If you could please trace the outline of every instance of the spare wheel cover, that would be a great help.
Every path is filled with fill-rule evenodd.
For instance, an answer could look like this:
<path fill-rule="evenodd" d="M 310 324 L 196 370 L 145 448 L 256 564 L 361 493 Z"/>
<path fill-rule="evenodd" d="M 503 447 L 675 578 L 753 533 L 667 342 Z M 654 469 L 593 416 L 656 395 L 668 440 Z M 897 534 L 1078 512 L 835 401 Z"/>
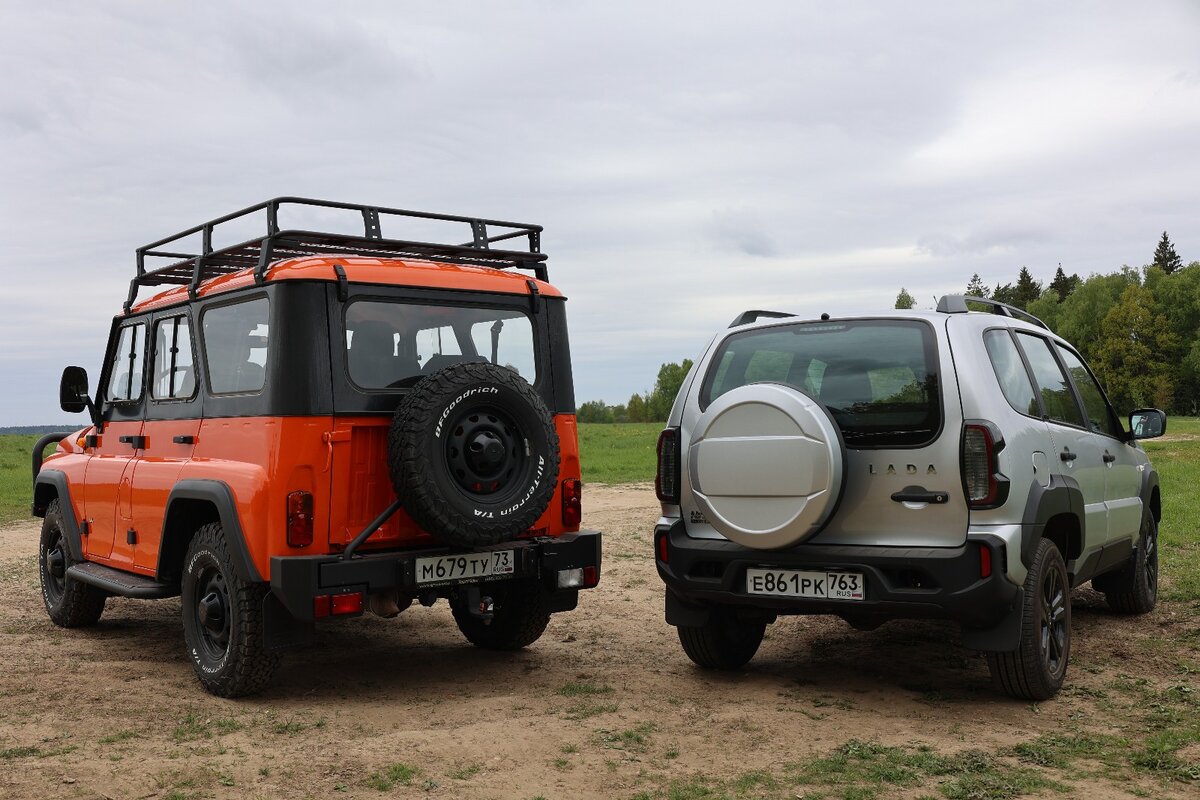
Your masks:
<path fill-rule="evenodd" d="M 770 383 L 758 383 L 735 388 L 716 399 L 699 418 L 688 451 L 687 465 L 693 495 L 713 528 L 733 542 L 756 549 L 775 549 L 797 544 L 820 530 L 835 509 L 844 481 L 844 454 L 839 428 L 827 412 L 818 402 L 791 387 Z"/>

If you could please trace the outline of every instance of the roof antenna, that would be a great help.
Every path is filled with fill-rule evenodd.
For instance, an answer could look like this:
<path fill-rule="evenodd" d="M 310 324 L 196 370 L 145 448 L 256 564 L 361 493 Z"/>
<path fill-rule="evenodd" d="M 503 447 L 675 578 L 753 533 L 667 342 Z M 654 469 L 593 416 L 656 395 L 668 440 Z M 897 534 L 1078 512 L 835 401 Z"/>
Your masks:
<path fill-rule="evenodd" d="M 823 321 L 828 321 L 830 318 L 830 314 L 824 311 L 821 315 L 820 319 Z"/>

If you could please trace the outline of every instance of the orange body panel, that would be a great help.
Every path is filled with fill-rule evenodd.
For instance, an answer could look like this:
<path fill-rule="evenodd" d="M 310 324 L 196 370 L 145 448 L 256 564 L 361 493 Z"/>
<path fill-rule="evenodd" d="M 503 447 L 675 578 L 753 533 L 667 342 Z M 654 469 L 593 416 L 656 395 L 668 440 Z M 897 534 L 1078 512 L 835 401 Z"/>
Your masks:
<path fill-rule="evenodd" d="M 77 518 L 89 521 L 90 533 L 83 540 L 88 560 L 150 576 L 155 574 L 168 497 L 177 482 L 188 479 L 222 480 L 232 491 L 247 547 L 260 576 L 269 581 L 271 557 L 337 553 L 395 499 L 386 458 L 389 418 L 381 417 L 255 417 L 108 423 L 97 447 L 85 451 L 77 446 L 47 458 L 44 466 L 63 471 L 80 496 L 73 496 Z M 293 491 L 311 492 L 314 502 L 314 542 L 306 547 L 291 547 L 286 540 L 286 497 Z M 438 544 L 401 510 L 367 541 L 363 550 Z M 560 441 L 559 481 L 580 477 L 575 416 L 560 413 L 553 418 Z M 556 536 L 579 529 L 562 525 L 561 487 L 530 534 Z M 120 436 L 144 435 L 145 447 L 135 452 Z M 194 437 L 194 443 L 176 443 L 176 437 Z M 135 542 L 128 542 L 128 530 L 136 531 Z"/>
<path fill-rule="evenodd" d="M 418 261 L 387 260 L 359 257 L 332 258 L 328 257 L 308 257 L 280 261 L 269 268 L 265 276 L 268 281 L 305 280 L 338 281 L 333 264 L 342 265 L 349 282 L 515 294 L 530 294 L 529 281 L 533 281 L 542 296 L 563 297 L 562 293 L 551 284 L 507 271 L 487 267 Z M 248 269 L 202 282 L 198 296 L 207 296 L 249 287 L 254 284 L 253 270 Z M 178 287 L 160 293 L 133 306 L 134 313 L 180 304 L 188 300 L 187 287 Z"/>

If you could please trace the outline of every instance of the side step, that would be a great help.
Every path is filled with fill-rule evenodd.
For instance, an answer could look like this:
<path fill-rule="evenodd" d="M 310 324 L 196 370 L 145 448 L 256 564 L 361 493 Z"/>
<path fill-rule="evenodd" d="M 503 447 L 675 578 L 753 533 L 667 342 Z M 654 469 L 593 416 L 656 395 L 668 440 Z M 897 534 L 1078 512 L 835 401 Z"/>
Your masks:
<path fill-rule="evenodd" d="M 158 599 L 179 595 L 177 586 L 158 582 L 150 578 L 125 572 L 92 562 L 85 562 L 72 565 L 65 571 L 68 577 L 96 587 L 115 595 L 139 599 Z"/>

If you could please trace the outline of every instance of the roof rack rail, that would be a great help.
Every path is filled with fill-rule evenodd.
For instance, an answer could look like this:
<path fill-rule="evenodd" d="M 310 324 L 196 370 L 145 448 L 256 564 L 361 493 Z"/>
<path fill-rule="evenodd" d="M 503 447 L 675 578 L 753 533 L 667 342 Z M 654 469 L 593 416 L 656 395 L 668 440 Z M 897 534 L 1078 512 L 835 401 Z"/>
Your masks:
<path fill-rule="evenodd" d="M 990 313 L 1024 320 L 1049 331 L 1051 329 L 1040 319 L 1024 310 L 1014 306 L 994 300 L 977 296 L 963 295 L 946 295 L 939 299 L 936 310 L 943 313 L 966 313 L 970 311 L 968 303 L 972 303 L 987 306 L 992 309 Z"/>
<path fill-rule="evenodd" d="M 784 312 L 765 310 L 748 310 L 743 312 L 730 323 L 729 327 L 732 328 L 751 323 L 762 318 L 785 318 L 794 317 L 795 314 Z"/>
<path fill-rule="evenodd" d="M 321 254 L 386 258 L 415 257 L 423 260 L 493 267 L 531 270 L 538 279 L 548 281 L 547 256 L 540 251 L 541 226 L 479 218 L 448 215 L 294 197 L 277 197 L 201 224 L 136 249 L 136 275 L 131 281 L 124 311 L 129 314 L 141 286 L 186 285 L 193 300 L 203 280 L 253 267 L 256 284 L 261 284 L 272 261 Z M 279 212 L 282 205 L 357 211 L 363 216 L 362 235 L 302 230 L 280 230 Z M 462 223 L 468 227 L 471 240 L 460 245 L 384 238 L 380 218 L 392 217 Z M 212 248 L 213 231 L 219 226 L 260 212 L 265 212 L 265 235 L 218 249 Z M 197 234 L 201 237 L 200 253 L 180 252 L 180 241 Z M 527 250 L 492 249 L 492 244 L 520 238 L 527 239 Z M 147 267 L 147 259 L 168 260 L 165 266 Z M 504 229 L 498 233 L 489 233 L 489 228 Z"/>

